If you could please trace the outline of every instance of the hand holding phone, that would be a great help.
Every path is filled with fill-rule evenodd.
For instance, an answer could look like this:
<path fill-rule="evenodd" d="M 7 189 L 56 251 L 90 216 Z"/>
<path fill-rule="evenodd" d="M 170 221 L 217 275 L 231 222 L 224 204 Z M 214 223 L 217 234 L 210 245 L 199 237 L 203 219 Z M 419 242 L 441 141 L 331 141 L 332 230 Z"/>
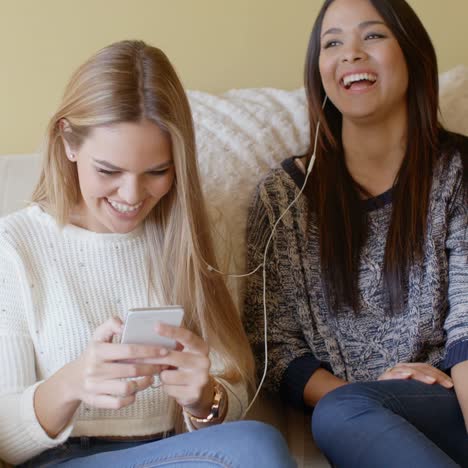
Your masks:
<path fill-rule="evenodd" d="M 121 339 L 121 344 L 143 344 L 154 345 L 170 349 L 175 349 L 176 345 L 176 341 L 156 334 L 155 327 L 157 322 L 165 323 L 173 326 L 180 327 L 183 319 L 184 311 L 182 306 L 176 305 L 172 306 L 164 306 L 158 307 L 130 309 L 127 314 Z"/>

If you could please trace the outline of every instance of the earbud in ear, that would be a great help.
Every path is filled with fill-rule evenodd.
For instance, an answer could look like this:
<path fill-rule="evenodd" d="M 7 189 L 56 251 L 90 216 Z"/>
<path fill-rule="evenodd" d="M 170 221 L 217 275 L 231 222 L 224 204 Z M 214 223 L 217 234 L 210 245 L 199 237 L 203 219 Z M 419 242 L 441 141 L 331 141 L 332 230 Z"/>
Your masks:
<path fill-rule="evenodd" d="M 320 126 L 321 124 L 320 119 L 318 119 L 315 132 L 315 138 L 313 152 L 310 159 L 307 169 L 307 175 L 309 175 L 312 171 L 314 163 L 315 163 L 318 138 Z M 326 93 L 322 104 L 322 109 L 324 109 L 328 99 L 328 95 L 327 97 Z"/>

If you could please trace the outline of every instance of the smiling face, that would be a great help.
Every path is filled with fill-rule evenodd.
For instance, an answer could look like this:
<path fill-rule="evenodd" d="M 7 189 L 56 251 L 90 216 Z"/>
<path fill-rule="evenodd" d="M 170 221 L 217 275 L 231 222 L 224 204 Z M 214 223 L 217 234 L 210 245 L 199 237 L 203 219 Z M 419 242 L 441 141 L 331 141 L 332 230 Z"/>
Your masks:
<path fill-rule="evenodd" d="M 173 185 L 174 173 L 170 139 L 157 125 L 147 120 L 136 123 L 121 123 L 108 126 L 95 128 L 76 152 L 65 143 L 67 155 L 76 162 L 81 194 L 81 200 L 72 217 L 72 222 L 86 229 L 96 232 L 128 233 L 140 225 L 163 196 L 167 194 Z"/>
<path fill-rule="evenodd" d="M 344 119 L 361 119 L 378 118 L 402 108 L 406 108 L 406 94 L 408 87 L 408 70 L 403 53 L 395 37 L 378 12 L 368 0 L 335 0 L 329 7 L 324 16 L 321 32 L 319 66 L 322 83 L 326 93 L 335 106 L 342 114 Z"/>

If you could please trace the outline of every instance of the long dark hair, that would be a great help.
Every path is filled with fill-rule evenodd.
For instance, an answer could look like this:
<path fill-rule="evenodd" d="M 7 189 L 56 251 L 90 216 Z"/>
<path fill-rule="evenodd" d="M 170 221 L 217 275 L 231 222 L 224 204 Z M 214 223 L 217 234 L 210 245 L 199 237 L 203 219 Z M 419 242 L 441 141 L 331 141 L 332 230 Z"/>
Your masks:
<path fill-rule="evenodd" d="M 430 38 L 418 17 L 405 0 L 369 0 L 382 17 L 396 38 L 404 55 L 410 78 L 407 93 L 408 123 L 407 134 L 412 136 L 408 140 L 406 152 L 394 184 L 392 195 L 393 204 L 391 221 L 386 240 L 383 275 L 391 306 L 391 313 L 401 310 L 404 305 L 401 287 L 407 280 L 409 267 L 417 260 L 422 258 L 431 185 L 434 166 L 440 152 L 441 133 L 447 134 L 438 123 L 438 74 L 436 54 Z M 322 274 L 331 312 L 335 311 L 339 305 L 348 305 L 357 313 L 359 306 L 358 279 L 360 251 L 367 237 L 367 214 L 363 207 L 358 184 L 354 181 L 346 166 L 341 138 L 342 124 L 342 115 L 330 101 L 322 111 L 322 104 L 325 94 L 319 71 L 320 39 L 323 19 L 328 8 L 334 0 L 325 0 L 316 20 L 310 37 L 305 66 L 305 84 L 309 109 L 311 141 L 315 138 L 316 122 L 320 119 L 322 127 L 319 138 L 315 166 L 306 188 L 310 209 L 317 216 Z"/>

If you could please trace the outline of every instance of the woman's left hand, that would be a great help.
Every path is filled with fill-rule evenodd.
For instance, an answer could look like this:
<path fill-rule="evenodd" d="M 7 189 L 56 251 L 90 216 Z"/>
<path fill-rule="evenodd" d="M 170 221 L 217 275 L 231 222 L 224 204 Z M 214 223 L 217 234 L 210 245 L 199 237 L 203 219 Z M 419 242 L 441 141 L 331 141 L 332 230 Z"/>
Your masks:
<path fill-rule="evenodd" d="M 204 417 L 209 413 L 212 404 L 214 389 L 214 383 L 210 375 L 211 362 L 209 356 L 209 348 L 203 339 L 187 329 L 159 323 L 154 331 L 159 335 L 174 339 L 177 343 L 177 348 L 173 350 L 164 348 L 160 349 L 161 358 L 152 359 L 153 362 L 168 367 L 159 374 L 164 391 L 192 414 L 198 417 Z"/>

